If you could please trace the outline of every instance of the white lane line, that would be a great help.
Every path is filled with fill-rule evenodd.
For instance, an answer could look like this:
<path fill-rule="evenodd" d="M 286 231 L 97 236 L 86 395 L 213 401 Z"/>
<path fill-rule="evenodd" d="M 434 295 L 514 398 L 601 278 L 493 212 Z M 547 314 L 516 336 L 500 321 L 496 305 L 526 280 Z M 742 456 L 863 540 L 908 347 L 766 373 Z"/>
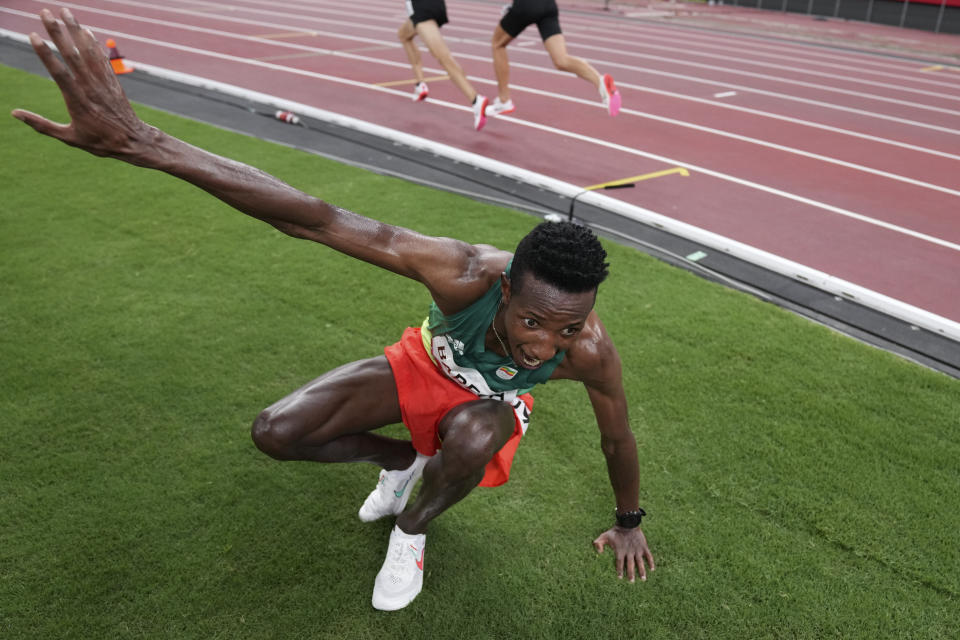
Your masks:
<path fill-rule="evenodd" d="M 919 128 L 927 129 L 953 135 L 960 135 L 960 130 L 952 128 L 866 110 L 797 96 L 714 80 L 661 71 L 643 67 L 637 67 L 615 63 L 604 63 L 608 68 L 618 68 L 634 72 L 685 80 L 689 82 L 731 88 L 743 93 L 761 95 L 781 100 L 799 103 L 887 121 Z M 631 86 L 618 80 L 617 84 L 627 87 Z M 643 85 L 632 85 L 636 88 L 643 89 Z M 521 63 L 511 62 L 511 67 Z M 457 57 L 465 57 L 458 53 Z"/>
<path fill-rule="evenodd" d="M 818 161 L 878 176 L 884 178 L 943 193 L 960 198 L 960 191 L 877 169 L 806 151 L 729 132 L 653 114 L 649 114 L 627 108 L 622 108 L 620 113 L 626 113 L 640 117 L 735 140 Z M 558 98 L 564 97 L 556 94 L 546 94 Z M 960 210 L 960 203 L 957 204 L 958 210 Z"/>
<path fill-rule="evenodd" d="M 628 84 L 617 82 L 620 86 L 638 91 L 650 93 L 680 100 L 695 102 L 719 108 L 737 111 L 755 116 L 778 120 L 801 126 L 818 129 L 838 134 L 862 139 L 881 144 L 893 146 L 920 153 L 928 154 L 948 159 L 960 161 L 960 155 L 889 139 L 797 118 L 759 110 L 734 104 L 686 95 L 639 85 L 632 86 Z M 716 98 L 725 94 L 715 94 Z M 737 92 L 726 92 L 734 94 Z"/>
<path fill-rule="evenodd" d="M 673 59 L 667 57 L 649 54 L 631 53 L 620 53 L 615 49 L 590 45 L 580 45 L 580 49 L 589 49 L 607 54 L 624 55 L 633 58 L 639 58 L 653 60 L 660 63 L 681 65 L 709 71 L 713 74 L 728 74 L 777 83 L 792 85 L 829 93 L 836 93 L 861 99 L 870 100 L 954 116 L 960 116 L 960 110 L 941 107 L 869 93 L 798 80 L 707 64 Z"/>

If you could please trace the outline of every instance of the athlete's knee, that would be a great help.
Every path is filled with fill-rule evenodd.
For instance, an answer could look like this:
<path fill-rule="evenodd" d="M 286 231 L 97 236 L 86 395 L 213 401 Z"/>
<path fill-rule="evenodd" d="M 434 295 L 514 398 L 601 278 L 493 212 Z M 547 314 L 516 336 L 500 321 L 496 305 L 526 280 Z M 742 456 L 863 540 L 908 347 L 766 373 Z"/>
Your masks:
<path fill-rule="evenodd" d="M 412 40 L 416 36 L 416 32 L 415 28 L 410 20 L 406 20 L 397 30 L 397 38 L 402 41 Z"/>
<path fill-rule="evenodd" d="M 273 408 L 267 408 L 260 413 L 252 424 L 251 435 L 255 445 L 264 453 L 276 459 L 288 459 L 290 447 L 293 439 L 289 422 Z"/>
<path fill-rule="evenodd" d="M 443 451 L 446 461 L 467 473 L 475 473 L 482 470 L 498 451 L 506 444 L 514 430 L 515 419 L 512 407 L 504 402 L 492 400 L 479 400 L 467 406 L 458 407 L 445 417 L 445 436 L 443 440 Z"/>
<path fill-rule="evenodd" d="M 558 55 L 556 56 L 551 56 L 552 61 L 556 69 L 563 71 L 573 71 L 573 58 L 568 55 Z"/>

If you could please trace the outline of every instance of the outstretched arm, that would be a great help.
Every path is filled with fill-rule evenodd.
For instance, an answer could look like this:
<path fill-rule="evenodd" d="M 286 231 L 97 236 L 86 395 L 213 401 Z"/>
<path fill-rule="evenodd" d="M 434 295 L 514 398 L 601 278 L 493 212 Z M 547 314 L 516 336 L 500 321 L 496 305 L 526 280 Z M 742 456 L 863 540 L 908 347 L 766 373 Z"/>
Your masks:
<path fill-rule="evenodd" d="M 40 14 L 45 28 L 63 58 L 62 62 L 36 33 L 29 35 L 32 46 L 61 90 L 71 121 L 67 124 L 55 123 L 35 113 L 16 108 L 11 114 L 41 133 L 98 156 L 114 158 L 141 167 L 160 170 L 191 183 L 246 214 L 263 221 L 294 237 L 309 239 L 425 284 L 441 308 L 457 306 L 461 296 L 475 296 L 473 291 L 464 291 L 462 275 L 476 270 L 476 263 L 488 254 L 482 249 L 453 239 L 429 237 L 410 230 L 382 223 L 330 205 L 298 190 L 280 180 L 253 167 L 207 152 L 169 135 L 141 120 L 134 112 L 93 33 L 81 27 L 68 9 L 61 10 L 62 24 L 46 9 Z"/>

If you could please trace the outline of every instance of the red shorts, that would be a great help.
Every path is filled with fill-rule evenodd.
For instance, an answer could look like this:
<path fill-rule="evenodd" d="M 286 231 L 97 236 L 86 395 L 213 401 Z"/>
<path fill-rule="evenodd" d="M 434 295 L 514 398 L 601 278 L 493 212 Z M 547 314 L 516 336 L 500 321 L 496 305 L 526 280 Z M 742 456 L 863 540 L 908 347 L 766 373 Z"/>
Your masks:
<path fill-rule="evenodd" d="M 440 371 L 429 356 L 423 344 L 420 328 L 406 328 L 399 342 L 383 349 L 394 374 L 403 421 L 410 432 L 413 447 L 421 454 L 432 456 L 442 447 L 438 432 L 438 424 L 448 411 L 458 405 L 479 399 L 477 395 L 463 388 Z M 515 414 L 515 428 L 512 436 L 487 464 L 484 476 L 479 486 L 492 487 L 504 484 L 508 479 L 514 455 L 523 434 L 520 418 Z M 529 393 L 519 396 L 529 413 L 533 405 L 533 397 Z"/>

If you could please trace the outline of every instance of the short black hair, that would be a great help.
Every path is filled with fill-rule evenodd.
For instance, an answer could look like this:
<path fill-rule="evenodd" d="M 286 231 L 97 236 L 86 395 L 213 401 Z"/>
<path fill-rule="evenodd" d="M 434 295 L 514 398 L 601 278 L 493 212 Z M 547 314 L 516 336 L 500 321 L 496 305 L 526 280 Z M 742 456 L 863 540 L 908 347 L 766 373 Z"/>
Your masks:
<path fill-rule="evenodd" d="M 538 279 L 568 293 L 579 293 L 595 290 L 608 274 L 607 255 L 596 235 L 589 228 L 570 222 L 542 222 L 520 241 L 515 252 L 510 273 L 511 282 L 518 288 L 525 274 L 532 274 Z"/>

